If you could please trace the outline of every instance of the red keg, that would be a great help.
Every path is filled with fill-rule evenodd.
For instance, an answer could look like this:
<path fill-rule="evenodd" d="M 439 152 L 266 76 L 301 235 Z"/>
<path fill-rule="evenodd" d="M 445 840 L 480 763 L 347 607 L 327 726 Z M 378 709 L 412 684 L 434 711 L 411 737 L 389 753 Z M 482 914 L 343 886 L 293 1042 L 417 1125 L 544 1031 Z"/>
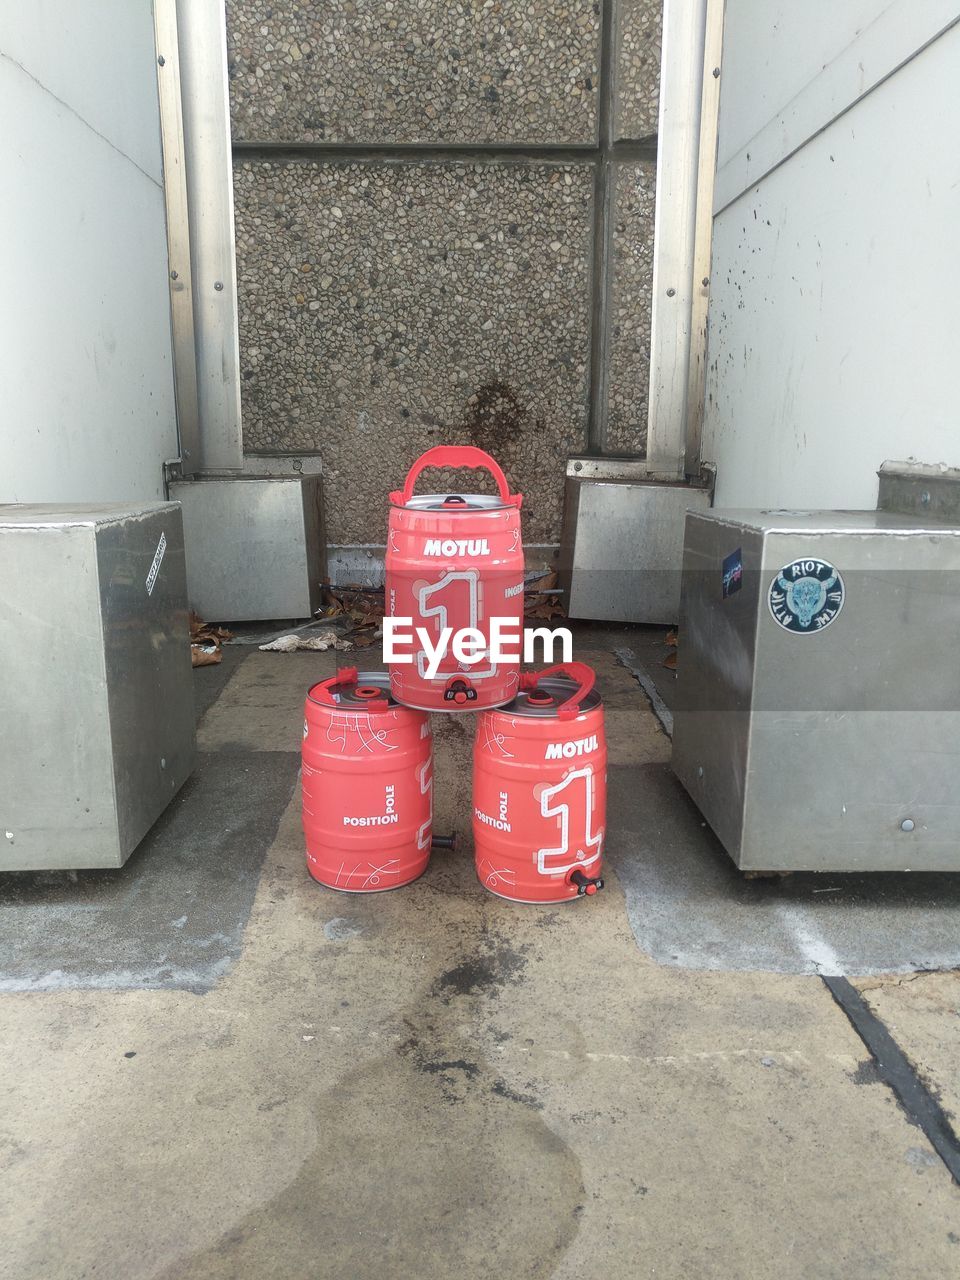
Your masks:
<path fill-rule="evenodd" d="M 311 877 L 332 888 L 353 892 L 371 892 L 395 888 L 415 880 L 426 870 L 431 848 L 432 806 L 432 740 L 428 716 L 398 705 L 390 694 L 388 675 L 343 668 L 336 676 L 312 686 L 306 698 L 302 750 L 302 795 L 307 864 Z"/>
<path fill-rule="evenodd" d="M 606 811 L 606 751 L 603 708 L 592 669 L 581 663 L 570 663 L 521 677 L 521 690 L 507 706 L 480 714 L 474 748 L 473 827 L 477 876 L 483 885 L 496 895 L 521 902 L 552 903 L 594 894 L 604 886 L 600 875 Z"/>
<path fill-rule="evenodd" d="M 474 632 L 472 654 L 480 660 L 471 664 L 458 659 L 449 645 L 433 677 L 428 672 L 429 654 L 418 640 L 402 652 L 411 654 L 411 663 L 390 662 L 391 690 L 404 705 L 431 711 L 489 708 L 505 703 L 518 691 L 520 646 L 522 642 L 524 566 L 520 519 L 521 494 L 513 494 L 497 462 L 478 448 L 439 446 L 424 453 L 409 470 L 403 491 L 392 492 L 386 556 L 386 612 L 389 617 L 410 618 L 413 637 L 420 627 L 435 646 L 447 627 L 453 635 L 469 627 Z M 451 493 L 413 495 L 418 476 L 427 467 L 485 468 L 497 481 L 498 495 Z M 495 662 L 490 653 L 496 618 L 511 629 L 504 634 L 512 642 L 504 646 L 515 661 Z"/>

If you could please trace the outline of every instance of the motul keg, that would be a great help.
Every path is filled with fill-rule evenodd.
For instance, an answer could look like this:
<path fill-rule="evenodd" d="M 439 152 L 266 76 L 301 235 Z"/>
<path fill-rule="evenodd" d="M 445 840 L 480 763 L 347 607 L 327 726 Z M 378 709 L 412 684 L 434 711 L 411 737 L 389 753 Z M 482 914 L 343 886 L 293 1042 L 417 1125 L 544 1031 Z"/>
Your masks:
<path fill-rule="evenodd" d="M 392 492 L 386 556 L 386 612 L 390 617 L 411 618 L 413 633 L 420 627 L 437 643 L 445 627 L 456 633 L 470 627 L 477 635 L 477 663 L 460 663 L 449 647 L 432 679 L 428 672 L 428 656 L 422 644 L 412 644 L 410 663 L 390 662 L 391 690 L 403 704 L 430 711 L 490 708 L 508 702 L 519 689 L 519 649 L 522 641 L 524 564 L 520 520 L 521 495 L 512 493 L 500 467 L 488 454 L 474 447 L 440 447 L 426 451 L 409 470 L 403 491 Z M 427 468 L 462 467 L 488 469 L 496 480 L 499 494 L 445 493 L 413 496 L 417 477 Z M 491 620 L 504 619 L 516 637 L 516 661 L 496 662 L 490 656 Z"/>
<path fill-rule="evenodd" d="M 604 886 L 600 876 L 605 827 L 606 793 L 606 752 L 603 709 L 592 669 L 582 663 L 570 663 L 521 677 L 521 690 L 509 705 L 480 714 L 474 748 L 473 821 L 476 868 L 480 883 L 499 896 L 522 902 L 552 903 L 594 894 Z"/>
<path fill-rule="evenodd" d="M 302 750 L 303 823 L 308 870 L 315 880 L 332 888 L 353 892 L 374 892 L 398 887 L 417 879 L 426 868 L 430 856 L 432 817 L 432 739 L 427 715 L 398 705 L 390 695 L 388 675 L 344 668 L 336 676 L 312 686 L 306 698 Z"/>

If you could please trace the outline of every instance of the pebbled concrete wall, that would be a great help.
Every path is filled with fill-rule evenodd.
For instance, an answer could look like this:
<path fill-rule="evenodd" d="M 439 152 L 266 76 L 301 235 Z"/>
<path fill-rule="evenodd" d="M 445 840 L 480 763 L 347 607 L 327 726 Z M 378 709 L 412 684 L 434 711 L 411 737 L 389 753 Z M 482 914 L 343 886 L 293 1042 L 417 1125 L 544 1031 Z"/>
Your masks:
<path fill-rule="evenodd" d="M 609 331 L 606 349 L 607 371 L 607 391 L 603 441 L 606 453 L 642 453 L 646 445 L 651 323 L 656 162 L 652 161 L 615 162 L 611 179 L 612 214 L 613 222 L 609 248 L 610 282 L 606 311 Z"/>
<path fill-rule="evenodd" d="M 618 139 L 636 139 L 656 135 L 658 126 L 662 21 L 662 4 L 644 0 L 617 0 L 615 7 L 614 59 L 615 93 L 613 116 L 613 136 Z"/>
<path fill-rule="evenodd" d="M 600 7 L 592 3 L 572 4 L 557 0 L 451 3 L 447 0 L 339 0 L 313 4 L 285 0 L 227 0 L 235 136 L 263 140 L 282 138 L 316 142 L 406 143 L 457 142 L 591 143 L 597 138 Z"/>
<path fill-rule="evenodd" d="M 529 540 L 552 541 L 564 477 L 555 457 L 582 446 L 587 418 L 592 171 L 588 165 L 330 163 L 299 159 L 239 162 L 235 180 L 246 449 L 268 451 L 323 450 L 333 542 L 381 542 L 382 498 L 424 449 L 439 443 L 472 443 L 491 451 L 526 492 L 525 527 Z"/>
<path fill-rule="evenodd" d="M 531 543 L 559 541 L 565 457 L 592 445 L 608 452 L 643 452 L 646 430 L 656 125 L 659 88 L 660 5 L 649 0 L 468 0 L 335 0 L 303 5 L 290 0 L 226 0 L 233 128 L 245 452 L 322 455 L 332 543 L 382 543 L 385 497 L 420 451 L 438 442 L 475 443 L 494 453 L 525 498 L 526 536 Z"/>

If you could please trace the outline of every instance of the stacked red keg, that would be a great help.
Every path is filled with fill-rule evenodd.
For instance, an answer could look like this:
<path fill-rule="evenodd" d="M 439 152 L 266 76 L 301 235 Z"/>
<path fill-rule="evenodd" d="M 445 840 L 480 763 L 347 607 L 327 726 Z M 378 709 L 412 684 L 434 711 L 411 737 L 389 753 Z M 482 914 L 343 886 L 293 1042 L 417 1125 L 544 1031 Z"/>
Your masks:
<path fill-rule="evenodd" d="M 309 873 L 321 884 L 347 892 L 371 892 L 400 887 L 422 876 L 437 840 L 432 835 L 433 787 L 431 713 L 477 712 L 473 760 L 473 830 L 477 878 L 492 893 L 519 902 L 551 903 L 593 895 L 604 885 L 600 876 L 605 824 L 606 752 L 602 704 L 591 667 L 573 662 L 522 675 L 524 564 L 520 521 L 521 495 L 513 494 L 496 460 L 475 447 L 440 447 L 425 452 L 411 468 L 402 491 L 392 492 L 386 556 L 385 632 L 403 624 L 409 643 L 404 652 L 397 633 L 388 674 L 345 669 L 308 690 L 303 731 L 303 820 Z M 496 480 L 498 495 L 455 492 L 415 495 L 416 480 L 425 468 L 485 468 Z"/>

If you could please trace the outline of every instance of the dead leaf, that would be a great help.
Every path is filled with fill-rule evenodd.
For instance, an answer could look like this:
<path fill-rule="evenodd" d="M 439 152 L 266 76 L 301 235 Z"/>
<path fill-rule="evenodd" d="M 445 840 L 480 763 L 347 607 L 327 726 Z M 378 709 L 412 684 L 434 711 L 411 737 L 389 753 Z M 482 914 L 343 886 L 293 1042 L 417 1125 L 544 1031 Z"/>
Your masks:
<path fill-rule="evenodd" d="M 524 616 L 529 619 L 548 621 L 557 616 L 562 617 L 567 616 L 559 602 L 551 601 L 544 601 L 524 608 Z"/>
<path fill-rule="evenodd" d="M 222 660 L 222 649 L 216 645 L 191 644 L 191 656 L 193 668 L 219 664 Z"/>
<path fill-rule="evenodd" d="M 218 664 L 222 659 L 221 645 L 225 641 L 233 638 L 233 633 L 224 627 L 211 625 L 202 619 L 192 610 L 190 616 L 190 633 L 192 666 L 197 667 Z"/>
<path fill-rule="evenodd" d="M 556 570 L 548 570 L 533 578 L 526 580 L 524 596 L 524 617 L 549 622 L 555 617 L 565 617 L 566 613 L 557 588 L 558 576 Z"/>
<path fill-rule="evenodd" d="M 333 586 L 328 583 L 323 585 L 323 594 L 324 606 L 321 612 L 323 617 L 330 618 L 346 615 L 357 626 L 378 625 L 384 614 L 384 590 L 355 584 L 343 586 Z"/>

